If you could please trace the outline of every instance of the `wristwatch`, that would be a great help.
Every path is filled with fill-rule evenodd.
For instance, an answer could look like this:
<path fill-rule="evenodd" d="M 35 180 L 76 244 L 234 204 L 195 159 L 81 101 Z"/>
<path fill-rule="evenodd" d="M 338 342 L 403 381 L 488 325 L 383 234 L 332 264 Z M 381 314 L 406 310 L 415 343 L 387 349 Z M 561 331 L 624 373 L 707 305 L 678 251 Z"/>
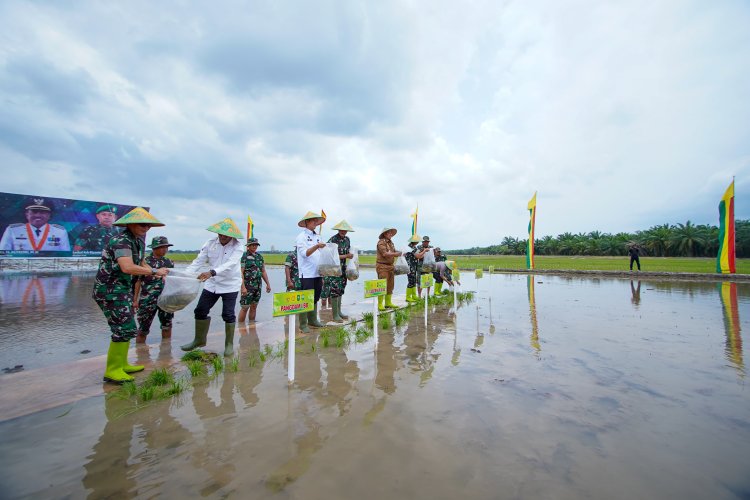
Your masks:
<path fill-rule="evenodd" d="M 154 268 L 151 268 L 151 275 L 155 275 L 157 272 L 158 271 Z"/>
<path fill-rule="evenodd" d="M 211 276 L 214 277 L 216 276 L 216 271 L 212 269 L 210 271 Z"/>

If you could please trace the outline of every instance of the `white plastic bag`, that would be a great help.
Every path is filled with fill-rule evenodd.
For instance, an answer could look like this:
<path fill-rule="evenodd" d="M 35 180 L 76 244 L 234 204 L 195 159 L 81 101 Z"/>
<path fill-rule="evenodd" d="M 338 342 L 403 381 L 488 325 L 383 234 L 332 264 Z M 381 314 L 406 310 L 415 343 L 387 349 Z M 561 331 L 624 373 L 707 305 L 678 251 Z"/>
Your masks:
<path fill-rule="evenodd" d="M 426 252 L 423 257 L 422 268 L 422 272 L 426 273 L 430 273 L 436 271 L 436 263 L 433 250 L 432 248 L 428 248 Z"/>
<path fill-rule="evenodd" d="M 321 276 L 338 277 L 342 275 L 341 265 L 341 261 L 339 258 L 338 249 L 338 245 L 334 243 L 326 243 L 326 247 L 317 251 L 321 252 L 318 265 L 318 274 Z"/>
<path fill-rule="evenodd" d="M 409 267 L 408 263 L 405 258 L 405 253 L 409 251 L 408 249 L 403 249 L 401 255 L 397 259 L 394 266 L 394 275 L 401 275 L 409 273 Z"/>
<path fill-rule="evenodd" d="M 359 277 L 359 267 L 358 252 L 356 248 L 352 248 L 351 253 L 353 254 L 353 258 L 349 261 L 346 267 L 346 278 L 350 281 L 356 281 Z"/>
<path fill-rule="evenodd" d="M 173 313 L 183 309 L 195 299 L 201 291 L 203 287 L 203 282 L 197 279 L 197 275 L 193 275 L 183 272 L 170 269 L 169 274 L 164 277 L 165 284 L 164 288 L 157 301 L 157 306 L 165 312 Z"/>

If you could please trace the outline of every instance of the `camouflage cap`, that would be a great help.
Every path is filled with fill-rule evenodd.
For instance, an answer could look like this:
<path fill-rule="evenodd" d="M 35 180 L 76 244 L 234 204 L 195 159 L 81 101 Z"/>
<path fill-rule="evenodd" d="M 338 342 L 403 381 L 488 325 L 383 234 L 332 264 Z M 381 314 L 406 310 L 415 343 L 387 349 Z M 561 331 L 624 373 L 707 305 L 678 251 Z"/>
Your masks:
<path fill-rule="evenodd" d="M 51 208 L 45 204 L 44 198 L 31 198 L 27 201 L 28 205 L 25 208 L 25 210 L 36 210 L 51 211 Z"/>
<path fill-rule="evenodd" d="M 422 241 L 428 241 L 428 242 L 430 241 L 430 237 L 428 236 L 424 236 L 422 239 Z"/>
<path fill-rule="evenodd" d="M 338 223 L 332 227 L 332 229 L 337 230 L 341 230 L 349 232 L 354 232 L 354 229 L 348 224 L 346 220 L 343 220 Z"/>
<path fill-rule="evenodd" d="M 175 245 L 170 244 L 166 236 L 157 236 L 153 238 L 152 237 L 152 241 L 149 247 L 153 249 L 161 247 L 170 247 Z"/>
<path fill-rule="evenodd" d="M 113 205 L 109 204 L 106 204 L 99 206 L 96 211 L 97 214 L 101 212 L 105 212 L 117 213 L 117 207 Z"/>
<path fill-rule="evenodd" d="M 238 227 L 235 223 L 231 218 L 226 218 L 212 225 L 207 228 L 208 231 L 235 238 L 242 238 L 242 234 Z"/>
<path fill-rule="evenodd" d="M 256 245 L 260 245 L 259 241 L 257 238 L 253 237 L 247 241 L 246 246 Z"/>
<path fill-rule="evenodd" d="M 314 219 L 320 219 L 319 225 L 325 222 L 326 218 L 322 216 L 321 215 L 311 211 L 308 211 L 298 223 L 299 228 L 300 227 L 305 227 L 305 223 L 307 220 Z"/>
<path fill-rule="evenodd" d="M 390 231 L 394 231 L 394 236 L 397 232 L 397 229 L 392 227 L 384 227 L 381 232 L 379 236 L 379 237 L 381 240 L 384 236 L 384 234 Z"/>
<path fill-rule="evenodd" d="M 154 227 L 160 227 L 165 225 L 162 223 L 142 207 L 137 207 L 132 210 L 116 221 L 115 220 L 114 225 L 123 226 L 130 224 L 148 224 Z"/>
<path fill-rule="evenodd" d="M 419 243 L 421 240 L 419 236 L 419 235 L 414 234 L 409 238 L 408 243 Z"/>

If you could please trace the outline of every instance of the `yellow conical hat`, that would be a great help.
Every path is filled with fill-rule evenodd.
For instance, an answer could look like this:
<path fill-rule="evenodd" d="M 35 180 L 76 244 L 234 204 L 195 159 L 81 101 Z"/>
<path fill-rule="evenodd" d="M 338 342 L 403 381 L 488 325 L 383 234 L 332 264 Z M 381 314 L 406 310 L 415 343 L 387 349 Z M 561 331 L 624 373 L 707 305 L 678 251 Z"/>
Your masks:
<path fill-rule="evenodd" d="M 337 224 L 332 227 L 332 229 L 337 230 L 341 230 L 349 232 L 354 232 L 354 229 L 348 224 L 346 220 L 342 220 Z"/>
<path fill-rule="evenodd" d="M 242 238 L 243 236 L 241 232 L 238 227 L 233 220 L 229 218 L 226 218 L 208 227 L 207 230 L 212 232 L 231 237 L 236 238 Z"/>
<path fill-rule="evenodd" d="M 397 229 L 392 227 L 384 227 L 381 232 L 379 236 L 380 239 L 383 239 L 385 233 L 386 233 L 389 231 L 394 231 L 394 237 L 397 232 Z"/>
<path fill-rule="evenodd" d="M 326 218 L 321 216 L 321 215 L 311 211 L 308 211 L 302 219 L 298 222 L 298 226 L 301 227 L 305 227 L 305 221 L 312 219 L 320 219 L 320 223 L 321 225 L 324 221 L 325 223 Z"/>
<path fill-rule="evenodd" d="M 165 225 L 162 223 L 142 207 L 136 207 L 115 222 L 114 225 L 123 226 L 130 224 L 149 224 L 153 227 L 160 227 Z"/>
<path fill-rule="evenodd" d="M 408 241 L 408 243 L 418 243 L 421 241 L 421 237 L 419 235 L 413 234 Z"/>

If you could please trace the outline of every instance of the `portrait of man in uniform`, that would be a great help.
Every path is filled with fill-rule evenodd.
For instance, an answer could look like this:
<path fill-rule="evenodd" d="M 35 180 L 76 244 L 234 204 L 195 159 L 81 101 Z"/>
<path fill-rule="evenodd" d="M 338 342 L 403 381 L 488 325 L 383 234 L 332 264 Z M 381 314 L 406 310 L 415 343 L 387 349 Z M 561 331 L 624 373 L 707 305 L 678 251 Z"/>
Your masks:
<path fill-rule="evenodd" d="M 46 204 L 44 198 L 32 198 L 25 208 L 26 223 L 20 223 L 10 224 L 5 230 L 0 241 L 0 250 L 11 251 L 28 251 L 45 252 L 54 251 L 67 252 L 71 251 L 67 230 L 61 225 L 49 223 L 53 210 Z"/>
<path fill-rule="evenodd" d="M 113 236 L 119 234 L 119 228 L 113 225 L 117 217 L 117 207 L 110 204 L 105 204 L 98 207 L 95 215 L 99 224 L 87 226 L 74 241 L 73 251 L 101 251 Z"/>

